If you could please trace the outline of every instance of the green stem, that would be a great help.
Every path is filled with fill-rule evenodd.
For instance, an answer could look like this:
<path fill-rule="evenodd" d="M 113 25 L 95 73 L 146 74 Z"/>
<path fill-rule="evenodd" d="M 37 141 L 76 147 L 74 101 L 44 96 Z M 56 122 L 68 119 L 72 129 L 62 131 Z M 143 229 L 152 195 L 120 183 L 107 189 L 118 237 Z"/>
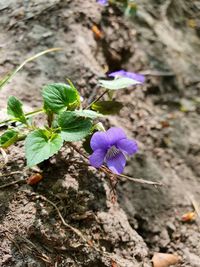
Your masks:
<path fill-rule="evenodd" d="M 43 113 L 44 111 L 44 109 L 42 108 L 35 110 L 31 112 L 25 114 L 26 117 L 29 117 L 33 115 Z"/>
<path fill-rule="evenodd" d="M 28 135 L 22 134 L 24 135 L 20 135 L 17 140 L 18 141 L 23 141 L 26 137 Z"/>
<path fill-rule="evenodd" d="M 54 119 L 54 114 L 51 110 L 50 113 L 49 111 L 47 115 L 48 127 L 51 128 L 52 127 L 53 117 Z"/>
<path fill-rule="evenodd" d="M 61 131 L 61 127 L 59 127 L 51 129 L 53 130 L 53 134 L 54 133 Z"/>
<path fill-rule="evenodd" d="M 107 88 L 101 95 L 88 105 L 85 109 L 89 109 L 92 105 L 102 98 L 109 90 Z"/>
<path fill-rule="evenodd" d="M 26 113 L 25 116 L 27 118 L 33 115 L 42 113 L 45 111 L 42 109 L 37 109 L 37 110 L 30 112 Z M 0 122 L 0 127 L 5 126 L 7 123 L 11 122 L 15 122 L 17 120 L 14 118 L 6 120 Z"/>

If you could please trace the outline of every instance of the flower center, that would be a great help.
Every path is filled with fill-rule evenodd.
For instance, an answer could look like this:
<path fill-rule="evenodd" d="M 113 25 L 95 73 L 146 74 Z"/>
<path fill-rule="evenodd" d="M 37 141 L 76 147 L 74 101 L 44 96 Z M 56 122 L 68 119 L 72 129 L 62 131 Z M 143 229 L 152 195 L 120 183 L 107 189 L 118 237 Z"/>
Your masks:
<path fill-rule="evenodd" d="M 107 154 L 106 152 L 105 160 L 110 159 L 116 156 L 116 155 L 121 151 L 114 146 L 112 146 L 112 147 L 108 149 Z"/>

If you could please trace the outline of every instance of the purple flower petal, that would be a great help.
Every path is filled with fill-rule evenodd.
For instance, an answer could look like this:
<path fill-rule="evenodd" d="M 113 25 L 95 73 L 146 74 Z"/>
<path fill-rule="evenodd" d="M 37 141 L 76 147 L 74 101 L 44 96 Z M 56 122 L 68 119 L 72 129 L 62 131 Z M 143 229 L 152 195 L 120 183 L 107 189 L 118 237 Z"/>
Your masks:
<path fill-rule="evenodd" d="M 95 150 L 91 156 L 89 158 L 90 164 L 94 167 L 98 168 L 99 167 L 103 164 L 105 155 L 106 155 L 106 151 L 102 149 L 98 149 L 96 150 Z"/>
<path fill-rule="evenodd" d="M 134 154 L 138 151 L 138 147 L 136 142 L 128 139 L 122 139 L 118 141 L 117 144 L 117 148 L 121 150 L 129 155 L 133 155 Z"/>
<path fill-rule="evenodd" d="M 108 3 L 108 0 L 97 0 L 97 4 L 98 3 L 104 6 Z"/>
<path fill-rule="evenodd" d="M 138 82 L 139 83 L 144 83 L 145 79 L 145 76 L 143 75 L 132 72 L 128 72 L 124 70 L 118 70 L 120 71 L 113 72 L 107 75 L 110 77 L 123 77 L 132 79 Z"/>
<path fill-rule="evenodd" d="M 106 133 L 110 145 L 113 145 L 120 140 L 126 138 L 126 135 L 122 129 L 117 127 L 111 127 Z"/>
<path fill-rule="evenodd" d="M 97 149 L 102 149 L 106 150 L 109 146 L 109 140 L 107 136 L 107 133 L 105 132 L 97 132 L 93 134 L 92 139 L 91 137 L 90 145 L 93 151 L 95 151 Z"/>
<path fill-rule="evenodd" d="M 119 153 L 115 155 L 115 156 L 111 158 L 107 158 L 106 161 L 108 167 L 113 173 L 117 174 L 121 174 L 123 171 L 126 164 L 126 159 L 122 152 L 119 152 Z"/>

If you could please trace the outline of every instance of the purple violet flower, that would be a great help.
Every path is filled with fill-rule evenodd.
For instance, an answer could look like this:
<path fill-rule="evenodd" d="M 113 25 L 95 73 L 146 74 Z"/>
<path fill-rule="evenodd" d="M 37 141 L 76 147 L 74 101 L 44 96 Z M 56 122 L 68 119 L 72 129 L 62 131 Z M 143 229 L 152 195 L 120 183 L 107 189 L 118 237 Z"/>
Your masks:
<path fill-rule="evenodd" d="M 110 77 L 120 77 L 129 78 L 134 80 L 138 82 L 138 84 L 143 83 L 144 83 L 145 79 L 145 76 L 141 74 L 139 74 L 132 72 L 128 72 L 124 70 L 118 70 L 120 71 L 113 72 L 107 75 Z"/>
<path fill-rule="evenodd" d="M 108 3 L 108 0 L 97 0 L 97 4 L 98 3 L 104 6 Z"/>
<path fill-rule="evenodd" d="M 129 140 L 122 129 L 117 127 L 112 127 L 104 133 L 103 131 L 94 133 L 91 139 L 90 143 L 91 149 L 92 147 L 93 152 L 89 159 L 92 166 L 98 168 L 104 163 L 105 163 L 112 172 L 116 174 L 121 174 L 123 171 L 126 164 L 126 155 L 132 155 L 136 153 L 138 149 L 137 143 L 133 140 Z"/>

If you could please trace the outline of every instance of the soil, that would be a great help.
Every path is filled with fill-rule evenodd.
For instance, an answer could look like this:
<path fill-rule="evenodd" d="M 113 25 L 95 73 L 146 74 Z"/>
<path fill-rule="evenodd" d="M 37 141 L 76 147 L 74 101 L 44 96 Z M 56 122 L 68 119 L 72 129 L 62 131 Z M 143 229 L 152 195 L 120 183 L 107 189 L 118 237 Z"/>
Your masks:
<path fill-rule="evenodd" d="M 0 169 L 1 185 L 21 179 L 19 183 L 0 189 L 0 266 L 21 267 L 45 266 L 132 267 L 152 267 L 151 258 L 155 252 L 179 254 L 181 261 L 177 266 L 188 267 L 200 267 L 200 220 L 198 216 L 194 222 L 182 222 L 181 218 L 183 214 L 192 211 L 200 205 L 200 159 L 200 123 L 199 119 L 200 65 L 200 8 L 199 1 L 164 1 L 146 0 L 138 1 L 138 11 L 135 17 L 127 19 L 119 8 L 115 6 L 100 7 L 95 0 L 76 1 L 66 0 L 35 0 L 29 1 L 1 0 L 0 7 L 0 76 L 4 75 L 20 64 L 23 60 L 50 47 L 62 47 L 62 51 L 49 54 L 27 64 L 0 93 L 0 115 L 1 121 L 5 116 L 7 96 L 14 95 L 20 98 L 28 111 L 41 106 L 41 87 L 52 82 L 65 82 L 66 77 L 72 80 L 84 98 L 91 101 L 98 92 L 97 79 L 105 75 L 106 70 L 112 71 L 123 69 L 144 73 L 147 77 L 145 85 L 117 93 L 116 98 L 124 102 L 124 107 L 118 116 L 109 116 L 104 122 L 108 127 L 112 125 L 122 127 L 130 138 L 135 138 L 139 145 L 139 151 L 136 156 L 130 159 L 125 172 L 132 177 L 162 182 L 162 188 L 138 184 L 125 180 L 117 185 L 117 200 L 113 202 L 109 181 L 101 174 L 91 168 L 77 163 L 81 159 L 77 153 L 65 148 L 49 162 L 40 165 L 39 168 L 44 178 L 38 185 L 31 186 L 23 182 L 39 169 L 27 169 L 24 157 L 23 142 L 7 150 L 8 163 Z M 103 34 L 103 38 L 97 39 L 91 29 L 93 25 L 99 26 Z M 64 219 L 64 224 L 52 202 L 57 206 Z M 74 232 L 71 226 L 79 230 L 83 236 Z"/>

